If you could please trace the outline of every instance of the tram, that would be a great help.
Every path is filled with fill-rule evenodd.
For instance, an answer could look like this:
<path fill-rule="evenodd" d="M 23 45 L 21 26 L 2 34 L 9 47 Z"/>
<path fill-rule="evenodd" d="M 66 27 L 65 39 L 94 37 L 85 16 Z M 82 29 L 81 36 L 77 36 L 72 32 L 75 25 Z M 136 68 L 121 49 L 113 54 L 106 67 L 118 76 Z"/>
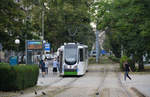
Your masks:
<path fill-rule="evenodd" d="M 82 44 L 76 43 L 64 43 L 64 45 L 63 45 L 59 48 L 58 48 L 57 52 L 59 56 L 58 58 L 59 66 L 59 72 L 61 76 L 74 75 L 84 75 L 86 73 L 88 64 L 88 46 Z"/>

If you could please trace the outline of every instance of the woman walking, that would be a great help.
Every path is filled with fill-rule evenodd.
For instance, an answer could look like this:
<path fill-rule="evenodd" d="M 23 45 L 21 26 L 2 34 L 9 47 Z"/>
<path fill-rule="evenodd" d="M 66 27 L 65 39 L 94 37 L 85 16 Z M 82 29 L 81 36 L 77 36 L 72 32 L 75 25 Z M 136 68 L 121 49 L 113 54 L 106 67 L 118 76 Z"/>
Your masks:
<path fill-rule="evenodd" d="M 53 72 L 57 72 L 57 65 L 58 63 L 56 58 L 54 58 L 53 63 Z"/>
<path fill-rule="evenodd" d="M 130 72 L 128 71 L 132 71 L 127 61 L 126 61 L 123 63 L 125 71 L 124 78 L 125 81 L 127 76 L 131 81 L 131 78 L 128 73 Z"/>

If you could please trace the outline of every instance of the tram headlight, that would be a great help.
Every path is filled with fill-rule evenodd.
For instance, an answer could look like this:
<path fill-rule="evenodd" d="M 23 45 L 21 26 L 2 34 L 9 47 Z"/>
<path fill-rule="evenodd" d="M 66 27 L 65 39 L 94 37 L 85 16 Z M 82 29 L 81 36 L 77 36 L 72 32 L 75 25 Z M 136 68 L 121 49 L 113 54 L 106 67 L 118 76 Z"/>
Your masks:
<path fill-rule="evenodd" d="M 68 69 L 69 67 L 69 65 L 64 65 L 64 69 Z"/>
<path fill-rule="evenodd" d="M 64 65 L 64 69 L 77 69 L 77 65 L 73 66 L 74 65 Z"/>

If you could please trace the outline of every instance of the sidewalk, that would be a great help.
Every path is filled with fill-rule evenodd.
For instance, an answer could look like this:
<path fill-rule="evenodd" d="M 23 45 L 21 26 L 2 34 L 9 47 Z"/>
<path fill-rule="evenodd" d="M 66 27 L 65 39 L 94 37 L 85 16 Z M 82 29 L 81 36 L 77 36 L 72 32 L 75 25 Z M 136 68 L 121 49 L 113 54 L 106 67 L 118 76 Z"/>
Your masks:
<path fill-rule="evenodd" d="M 147 97 L 150 97 L 150 74 L 129 74 L 130 77 L 131 75 L 132 80 L 129 80 L 128 77 L 126 81 L 124 81 L 123 77 L 124 79 L 124 75 L 122 72 L 121 77 L 121 81 L 123 84 L 124 85 L 129 89 L 133 88 L 137 88 L 136 89 Z"/>
<path fill-rule="evenodd" d="M 38 86 L 46 86 L 50 85 L 50 84 L 55 82 L 56 80 L 60 79 L 59 74 L 60 73 L 53 73 L 52 71 L 52 67 L 49 67 L 48 74 L 47 74 L 43 77 L 42 78 L 42 74 L 40 69 L 39 74 L 37 85 Z"/>

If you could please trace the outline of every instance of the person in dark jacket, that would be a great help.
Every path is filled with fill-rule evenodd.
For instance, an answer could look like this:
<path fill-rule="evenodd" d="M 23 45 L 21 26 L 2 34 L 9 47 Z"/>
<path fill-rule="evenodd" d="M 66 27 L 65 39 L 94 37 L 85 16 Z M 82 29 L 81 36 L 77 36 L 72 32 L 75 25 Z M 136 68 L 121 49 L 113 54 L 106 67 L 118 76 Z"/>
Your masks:
<path fill-rule="evenodd" d="M 126 61 L 123 63 L 125 71 L 124 78 L 125 81 L 127 76 L 131 81 L 131 78 L 128 73 L 130 72 L 128 71 L 132 71 L 127 61 Z"/>
<path fill-rule="evenodd" d="M 40 65 L 42 72 L 42 77 L 46 76 L 45 75 L 45 64 L 44 60 L 42 60 L 40 61 Z"/>

